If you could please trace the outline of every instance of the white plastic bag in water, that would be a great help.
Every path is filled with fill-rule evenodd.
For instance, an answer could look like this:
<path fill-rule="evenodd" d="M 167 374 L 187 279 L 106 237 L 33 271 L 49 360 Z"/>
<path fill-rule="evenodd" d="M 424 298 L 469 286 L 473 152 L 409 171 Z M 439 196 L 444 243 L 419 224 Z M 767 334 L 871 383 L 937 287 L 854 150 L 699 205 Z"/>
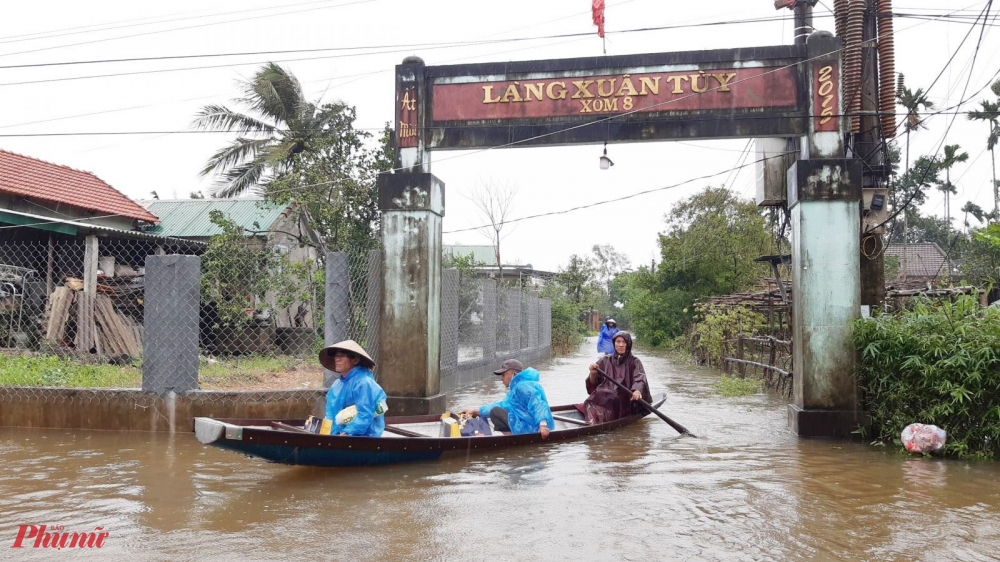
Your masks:
<path fill-rule="evenodd" d="M 917 423 L 913 423 L 906 427 L 901 434 L 901 440 L 904 446 L 908 451 L 920 454 L 937 452 L 944 448 L 946 442 L 947 436 L 946 432 L 936 426 Z"/>

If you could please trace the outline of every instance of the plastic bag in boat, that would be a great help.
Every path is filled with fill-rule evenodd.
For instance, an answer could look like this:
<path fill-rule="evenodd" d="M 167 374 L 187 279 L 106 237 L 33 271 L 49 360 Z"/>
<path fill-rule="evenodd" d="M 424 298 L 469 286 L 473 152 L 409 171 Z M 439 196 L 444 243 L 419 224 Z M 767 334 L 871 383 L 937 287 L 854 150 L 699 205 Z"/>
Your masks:
<path fill-rule="evenodd" d="M 933 425 L 914 423 L 906 427 L 901 434 L 901 439 L 902 443 L 907 450 L 911 452 L 921 454 L 937 452 L 943 449 L 945 445 L 947 437 L 946 431 Z"/>
<path fill-rule="evenodd" d="M 486 436 L 492 435 L 492 429 L 488 421 L 481 417 L 470 417 L 464 413 L 456 415 L 451 413 L 444 413 L 441 418 L 442 422 L 441 437 L 463 437 Z"/>
<path fill-rule="evenodd" d="M 357 407 L 353 405 L 345 408 L 338 412 L 335 418 L 336 425 L 346 425 L 350 423 L 357 414 Z M 388 411 L 388 407 L 386 401 L 381 401 L 377 403 L 375 411 L 375 417 L 383 415 Z"/>
<path fill-rule="evenodd" d="M 462 437 L 468 437 L 491 436 L 492 432 L 489 422 L 481 417 L 468 418 L 459 430 Z"/>

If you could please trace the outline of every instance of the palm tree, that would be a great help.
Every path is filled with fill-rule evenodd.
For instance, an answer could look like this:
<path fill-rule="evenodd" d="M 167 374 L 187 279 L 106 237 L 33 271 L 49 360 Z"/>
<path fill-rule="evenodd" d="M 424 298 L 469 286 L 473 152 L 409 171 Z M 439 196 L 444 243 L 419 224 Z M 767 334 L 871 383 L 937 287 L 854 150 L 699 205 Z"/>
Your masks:
<path fill-rule="evenodd" d="M 926 127 L 919 118 L 920 109 L 933 109 L 933 103 L 929 101 L 922 88 L 918 88 L 914 93 L 904 86 L 904 76 L 901 72 L 898 76 L 897 97 L 897 102 L 906 109 L 907 113 L 904 128 L 906 132 L 906 166 L 904 170 L 909 171 L 909 161 L 910 132 L 917 129 Z M 904 209 L 903 214 L 903 253 L 901 263 L 901 270 L 905 276 L 907 269 L 908 223 L 908 214 Z"/>
<path fill-rule="evenodd" d="M 196 128 L 234 131 L 239 134 L 238 138 L 212 155 L 200 173 L 204 175 L 215 173 L 221 175 L 213 194 L 218 197 L 233 197 L 265 185 L 289 169 L 296 154 L 312 151 L 316 140 L 324 134 L 329 115 L 320 111 L 315 104 L 306 101 L 299 81 L 287 70 L 274 63 L 267 63 L 249 80 L 240 81 L 244 95 L 234 101 L 249 111 L 243 113 L 222 105 L 210 104 L 200 110 L 193 124 Z"/>
<path fill-rule="evenodd" d="M 926 127 L 920 118 L 920 113 L 921 109 L 932 109 L 935 105 L 928 100 L 922 88 L 912 91 L 902 85 L 903 76 L 900 73 L 900 84 L 897 94 L 897 102 L 907 110 L 906 120 L 904 127 L 908 134 L 911 131 Z"/>
<path fill-rule="evenodd" d="M 955 164 L 967 161 L 969 157 L 968 153 L 964 152 L 959 153 L 960 146 L 956 144 L 954 145 L 947 145 L 943 148 L 945 153 L 941 163 L 941 168 L 946 172 L 946 180 L 943 184 L 939 185 L 939 190 L 943 191 L 945 196 L 945 214 L 948 228 L 951 229 L 950 210 L 950 195 L 958 192 L 950 181 L 950 170 Z"/>
<path fill-rule="evenodd" d="M 968 219 L 968 215 L 972 215 L 981 224 L 989 215 L 978 205 L 971 201 L 967 201 L 961 210 L 966 216 L 964 223 L 965 227 L 969 229 L 970 225 Z"/>
<path fill-rule="evenodd" d="M 988 148 L 991 152 L 991 158 L 993 166 L 993 181 L 994 203 L 993 221 L 1000 220 L 1000 191 L 998 187 L 996 176 L 995 157 L 994 149 L 1000 139 L 1000 79 L 992 84 L 991 89 L 994 94 L 998 97 L 997 101 L 989 101 L 985 100 L 981 101 L 982 110 L 975 110 L 970 112 L 968 116 L 969 120 L 977 120 L 989 122 L 990 130 L 987 141 Z"/>

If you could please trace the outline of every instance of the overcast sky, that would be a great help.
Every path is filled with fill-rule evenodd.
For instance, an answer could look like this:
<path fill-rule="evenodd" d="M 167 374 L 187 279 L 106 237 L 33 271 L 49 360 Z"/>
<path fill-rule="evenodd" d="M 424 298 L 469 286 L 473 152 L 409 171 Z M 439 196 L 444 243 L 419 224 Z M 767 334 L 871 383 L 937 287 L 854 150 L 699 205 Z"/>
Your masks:
<path fill-rule="evenodd" d="M 176 0 L 169 2 L 36 0 L 6 3 L 0 25 L 0 66 L 136 57 L 369 46 L 432 44 L 468 40 L 538 37 L 595 31 L 590 18 L 590 0 L 567 0 L 486 2 L 463 0 L 270 0 Z M 226 102 L 237 95 L 236 80 L 250 75 L 269 59 L 291 68 L 312 100 L 341 100 L 358 108 L 358 127 L 376 130 L 393 118 L 394 65 L 413 53 L 429 65 L 601 55 L 601 41 L 595 33 L 583 38 L 544 39 L 455 48 L 435 46 L 384 48 L 380 54 L 337 51 L 29 68 L 0 68 L 0 135 L 129 131 L 185 131 L 201 105 Z M 483 223 L 466 195 L 481 181 L 517 184 L 514 216 L 535 214 L 616 197 L 725 170 L 737 165 L 746 140 L 611 145 L 608 152 L 616 165 L 609 171 L 598 170 L 599 146 L 434 153 L 432 171 L 447 184 L 445 232 Z M 191 191 L 211 189 L 211 181 L 197 174 L 209 155 L 229 140 L 225 134 L 150 134 L 126 136 L 0 136 L 0 148 L 91 172 L 133 198 L 144 199 L 154 190 L 163 198 L 186 198 Z M 593 244 L 612 244 L 639 265 L 659 256 L 655 238 L 671 205 L 712 183 L 752 198 L 754 187 L 752 168 L 739 173 L 565 215 L 521 222 L 504 242 L 504 258 L 552 271 L 565 263 L 571 253 L 589 253 Z M 711 2 L 652 0 L 608 0 L 607 31 L 754 18 L 775 18 L 768 22 L 607 35 L 608 55 L 786 44 L 792 42 L 791 12 L 774 10 L 772 0 L 718 0 Z M 897 70 L 905 73 L 908 87 L 927 87 L 944 66 L 970 28 L 966 20 L 941 21 L 896 19 Z M 960 143 L 971 157 L 951 174 L 960 194 L 951 201 L 954 216 L 968 199 L 992 210 L 990 157 L 985 150 L 986 126 L 958 117 L 946 138 L 948 144 Z M 997 71 L 1000 32 L 988 26 L 973 71 L 968 72 L 979 31 L 977 27 L 929 96 L 939 107 L 957 103 L 969 76 L 969 94 L 983 87 Z M 896 12 L 941 14 L 965 8 L 974 16 L 987 2 L 896 0 Z M 942 114 L 912 138 L 911 157 L 935 151 L 953 116 Z M 488 239 L 475 232 L 444 235 L 446 244 L 486 244 Z M 816 28 L 833 31 L 833 21 L 823 4 L 816 6 Z M 933 192 L 923 211 L 943 216 L 943 195 Z M 69 80 L 63 78 L 137 72 L 144 74 Z M 964 217 L 953 216 L 956 227 Z"/>

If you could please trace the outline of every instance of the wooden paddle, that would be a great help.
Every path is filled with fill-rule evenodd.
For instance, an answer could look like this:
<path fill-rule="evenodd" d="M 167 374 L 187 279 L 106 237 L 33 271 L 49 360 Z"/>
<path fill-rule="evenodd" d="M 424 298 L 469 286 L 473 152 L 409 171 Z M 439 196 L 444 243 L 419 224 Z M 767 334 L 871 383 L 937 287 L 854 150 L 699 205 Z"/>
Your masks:
<path fill-rule="evenodd" d="M 696 437 L 695 435 L 681 425 L 675 422 L 640 397 L 637 401 L 650 412 L 652 412 L 681 434 Z M 616 381 L 606 374 L 603 370 L 598 367 L 597 373 L 618 387 L 631 395 L 633 391 Z"/>

